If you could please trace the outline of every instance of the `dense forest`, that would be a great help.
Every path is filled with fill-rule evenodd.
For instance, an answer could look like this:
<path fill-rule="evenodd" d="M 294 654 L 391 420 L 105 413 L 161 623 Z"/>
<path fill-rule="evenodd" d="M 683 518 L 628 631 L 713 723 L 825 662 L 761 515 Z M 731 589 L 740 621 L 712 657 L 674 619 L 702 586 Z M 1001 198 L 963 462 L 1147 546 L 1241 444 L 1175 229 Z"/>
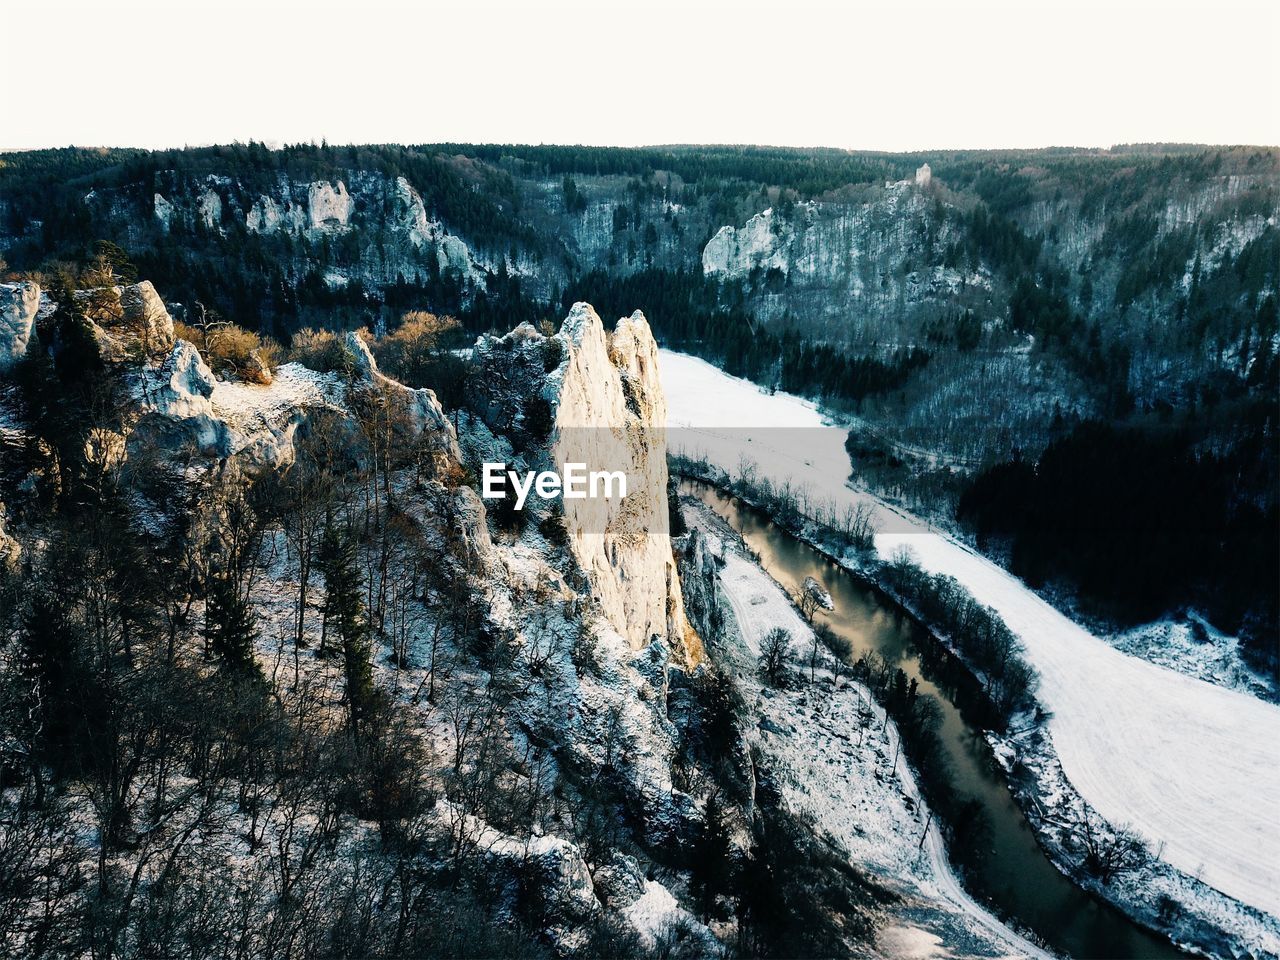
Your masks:
<path fill-rule="evenodd" d="M 959 516 L 976 530 L 981 545 L 1004 544 L 1011 568 L 1035 587 L 1060 580 L 1076 588 L 1098 612 L 1131 624 L 1189 607 L 1202 609 L 1221 628 L 1240 635 L 1246 655 L 1263 670 L 1274 675 L 1279 662 L 1277 609 L 1280 566 L 1277 462 L 1263 431 L 1222 453 L 1200 452 L 1185 431 L 1118 428 L 1095 422 L 1084 424 L 1053 443 L 1035 460 L 1018 458 L 982 471 L 959 499 Z M 1271 411 L 1254 408 L 1249 415 L 1264 419 Z M 1264 491 L 1259 499 L 1248 491 Z"/>

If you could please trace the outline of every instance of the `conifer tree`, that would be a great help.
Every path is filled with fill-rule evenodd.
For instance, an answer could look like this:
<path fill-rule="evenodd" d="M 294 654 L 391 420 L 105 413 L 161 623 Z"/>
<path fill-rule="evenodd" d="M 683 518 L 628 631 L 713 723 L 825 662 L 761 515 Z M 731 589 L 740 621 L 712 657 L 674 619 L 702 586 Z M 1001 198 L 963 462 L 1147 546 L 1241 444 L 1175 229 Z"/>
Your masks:
<path fill-rule="evenodd" d="M 219 574 L 211 579 L 206 605 L 206 634 L 209 647 L 227 669 L 233 673 L 248 674 L 257 671 L 253 650 L 256 633 L 247 599 L 240 594 L 233 577 Z"/>
<path fill-rule="evenodd" d="M 357 567 L 356 544 L 351 533 L 330 522 L 327 526 L 318 551 L 317 565 L 325 581 L 326 596 L 322 608 L 323 619 L 322 650 L 331 629 L 340 644 L 342 653 L 348 705 L 353 733 L 359 738 L 377 704 L 377 693 L 372 674 L 370 629 L 363 600 L 361 578 Z"/>

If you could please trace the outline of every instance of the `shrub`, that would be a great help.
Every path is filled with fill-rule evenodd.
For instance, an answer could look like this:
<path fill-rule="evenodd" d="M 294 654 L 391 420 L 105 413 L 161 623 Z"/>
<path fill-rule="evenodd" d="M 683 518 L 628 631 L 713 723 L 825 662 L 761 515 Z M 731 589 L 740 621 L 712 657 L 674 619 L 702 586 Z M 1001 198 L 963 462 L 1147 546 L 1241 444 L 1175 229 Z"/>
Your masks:
<path fill-rule="evenodd" d="M 458 321 L 450 316 L 442 316 L 419 310 L 413 310 L 404 314 L 400 326 L 393 332 L 381 338 L 374 346 L 379 364 L 385 372 L 409 386 L 419 387 L 431 385 L 434 364 L 441 339 L 460 328 Z"/>
<path fill-rule="evenodd" d="M 344 369 L 347 362 L 346 352 L 339 338 L 333 331 L 311 328 L 303 328 L 293 333 L 288 358 L 318 372 L 332 372 Z"/>
<path fill-rule="evenodd" d="M 252 383 L 266 384 L 270 382 L 272 373 L 279 364 L 279 345 L 237 325 L 224 322 L 213 323 L 206 326 L 193 326 L 180 322 L 174 322 L 175 335 L 194 344 L 215 373 Z"/>

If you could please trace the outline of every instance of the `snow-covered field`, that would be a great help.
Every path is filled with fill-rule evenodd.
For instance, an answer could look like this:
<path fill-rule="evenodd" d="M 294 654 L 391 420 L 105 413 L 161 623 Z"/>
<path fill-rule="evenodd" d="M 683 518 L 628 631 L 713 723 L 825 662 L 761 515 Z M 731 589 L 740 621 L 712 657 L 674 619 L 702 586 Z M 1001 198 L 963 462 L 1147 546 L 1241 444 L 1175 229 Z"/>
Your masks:
<path fill-rule="evenodd" d="M 1000 614 L 1025 645 L 1029 659 L 1041 674 L 1040 701 L 1052 714 L 1048 727 L 1066 775 L 1082 797 L 1111 822 L 1134 826 L 1168 863 L 1250 906 L 1280 917 L 1280 707 L 1124 654 L 1070 620 L 1001 568 L 914 518 L 844 484 L 850 468 L 843 447 L 845 432 L 828 422 L 811 403 L 783 394 L 769 396 L 752 383 L 731 377 L 697 358 L 661 351 L 661 372 L 669 409 L 669 443 L 673 451 L 706 458 L 733 474 L 751 460 L 760 477 L 807 487 L 815 501 L 843 505 L 867 500 L 877 505 L 877 547 L 883 556 L 907 545 L 923 568 L 948 573 Z"/>

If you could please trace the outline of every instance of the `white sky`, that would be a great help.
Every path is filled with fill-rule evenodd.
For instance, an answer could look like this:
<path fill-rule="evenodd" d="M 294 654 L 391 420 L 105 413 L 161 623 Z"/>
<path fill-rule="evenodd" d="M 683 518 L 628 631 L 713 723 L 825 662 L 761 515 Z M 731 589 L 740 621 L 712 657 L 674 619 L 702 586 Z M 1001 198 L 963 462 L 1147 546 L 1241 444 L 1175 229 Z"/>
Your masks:
<path fill-rule="evenodd" d="M 175 146 L 239 140 L 361 142 L 491 141 L 627 145 L 665 143 L 754 143 L 901 150 L 949 147 L 1092 146 L 1151 141 L 1280 144 L 1280 72 L 1274 46 L 1280 33 L 1280 1 L 1254 0 L 1066 2 L 1062 0 L 917 0 L 911 3 L 819 0 L 777 2 L 508 0 L 298 2 L 294 0 L 2 0 L 0 10 L 7 116 L 0 133 L 0 148 L 83 145 Z"/>

